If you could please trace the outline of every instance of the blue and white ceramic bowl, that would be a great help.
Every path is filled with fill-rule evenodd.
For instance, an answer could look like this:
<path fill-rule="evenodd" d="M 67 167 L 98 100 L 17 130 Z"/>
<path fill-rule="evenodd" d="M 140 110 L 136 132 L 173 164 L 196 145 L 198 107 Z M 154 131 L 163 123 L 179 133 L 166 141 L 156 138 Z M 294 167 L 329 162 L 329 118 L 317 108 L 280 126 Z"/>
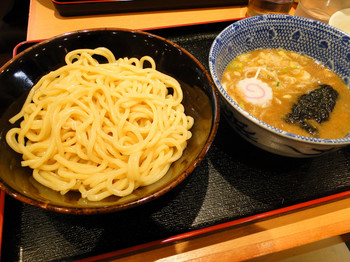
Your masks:
<path fill-rule="evenodd" d="M 325 64 L 342 78 L 350 88 L 350 35 L 324 23 L 306 18 L 287 15 L 263 15 L 244 19 L 232 24 L 223 30 L 216 38 L 211 47 L 209 55 L 209 68 L 221 98 L 223 113 L 233 128 L 244 138 L 253 144 L 263 149 L 276 154 L 292 157 L 314 157 L 340 148 L 350 144 L 350 137 L 339 139 L 320 139 L 300 136 L 280 130 L 269 125 L 252 116 L 239 106 L 226 92 L 220 82 L 226 66 L 238 55 L 258 48 L 280 48 L 305 54 Z"/>

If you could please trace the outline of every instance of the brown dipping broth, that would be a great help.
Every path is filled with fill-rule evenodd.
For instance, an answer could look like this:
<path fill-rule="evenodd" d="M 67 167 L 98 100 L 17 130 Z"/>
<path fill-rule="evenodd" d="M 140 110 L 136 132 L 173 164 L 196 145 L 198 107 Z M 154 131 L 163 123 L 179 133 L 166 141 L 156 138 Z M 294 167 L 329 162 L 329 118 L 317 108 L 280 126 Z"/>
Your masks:
<path fill-rule="evenodd" d="M 256 50 L 240 55 L 230 62 L 225 70 L 221 81 L 223 86 L 229 95 L 245 110 L 249 113 L 267 124 L 288 132 L 299 135 L 313 137 L 308 132 L 300 127 L 296 124 L 287 124 L 284 119 L 287 114 L 291 112 L 291 109 L 301 95 L 306 94 L 319 87 L 320 84 L 327 84 L 333 87 L 339 94 L 336 104 L 328 120 L 320 124 L 313 120 L 312 123 L 319 131 L 319 137 L 325 139 L 333 139 L 342 138 L 350 132 L 350 92 L 344 82 L 333 72 L 320 63 L 309 57 L 295 52 L 277 49 L 264 49 L 260 50 Z M 272 100 L 268 103 L 264 105 L 258 105 L 248 101 L 244 97 L 237 87 L 238 82 L 248 78 L 258 79 L 272 88 Z"/>

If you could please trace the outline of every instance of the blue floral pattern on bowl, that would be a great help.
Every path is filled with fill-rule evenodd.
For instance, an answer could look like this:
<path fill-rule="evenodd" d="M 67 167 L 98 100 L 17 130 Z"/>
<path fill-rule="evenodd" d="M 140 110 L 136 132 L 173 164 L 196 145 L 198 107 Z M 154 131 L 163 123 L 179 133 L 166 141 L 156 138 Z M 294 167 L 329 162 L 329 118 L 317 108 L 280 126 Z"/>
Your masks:
<path fill-rule="evenodd" d="M 220 82 L 224 71 L 228 64 L 237 56 L 255 49 L 278 48 L 293 51 L 307 55 L 323 63 L 341 77 L 350 89 L 350 35 L 322 22 L 302 17 L 286 15 L 262 15 L 244 19 L 232 24 L 223 30 L 216 38 L 211 47 L 209 55 L 209 68 L 214 81 L 220 93 L 224 114 L 233 128 L 245 139 L 261 148 L 277 154 L 294 157 L 304 157 L 317 156 L 340 148 L 350 143 L 350 137 L 339 139 L 323 139 L 300 136 L 283 131 L 267 124 L 252 116 L 239 106 L 224 90 Z"/>

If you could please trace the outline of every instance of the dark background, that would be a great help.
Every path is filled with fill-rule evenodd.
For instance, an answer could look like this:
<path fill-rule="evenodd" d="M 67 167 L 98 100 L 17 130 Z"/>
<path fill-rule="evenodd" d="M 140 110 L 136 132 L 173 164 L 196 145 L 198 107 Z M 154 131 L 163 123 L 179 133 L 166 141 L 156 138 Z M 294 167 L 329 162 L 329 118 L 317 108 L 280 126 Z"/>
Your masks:
<path fill-rule="evenodd" d="M 14 47 L 20 42 L 25 41 L 26 37 L 27 23 L 28 22 L 29 4 L 30 0 L 1 0 L 0 3 L 0 66 L 7 62 L 12 56 L 12 52 Z"/>

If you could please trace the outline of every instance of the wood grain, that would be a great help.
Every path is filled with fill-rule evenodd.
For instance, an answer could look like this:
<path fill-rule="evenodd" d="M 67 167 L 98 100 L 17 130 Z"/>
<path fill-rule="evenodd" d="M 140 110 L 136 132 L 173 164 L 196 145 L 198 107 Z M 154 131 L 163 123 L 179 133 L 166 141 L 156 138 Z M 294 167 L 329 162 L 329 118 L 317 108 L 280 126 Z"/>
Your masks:
<path fill-rule="evenodd" d="M 238 226 L 191 239 L 141 252 L 134 254 L 130 254 L 121 258 L 116 258 L 111 261 L 177 261 L 198 261 L 205 262 L 218 261 L 218 257 L 222 261 L 240 261 L 254 258 L 288 249 L 350 232 L 350 198 L 345 198 L 340 200 L 331 202 L 301 210 Z"/>

